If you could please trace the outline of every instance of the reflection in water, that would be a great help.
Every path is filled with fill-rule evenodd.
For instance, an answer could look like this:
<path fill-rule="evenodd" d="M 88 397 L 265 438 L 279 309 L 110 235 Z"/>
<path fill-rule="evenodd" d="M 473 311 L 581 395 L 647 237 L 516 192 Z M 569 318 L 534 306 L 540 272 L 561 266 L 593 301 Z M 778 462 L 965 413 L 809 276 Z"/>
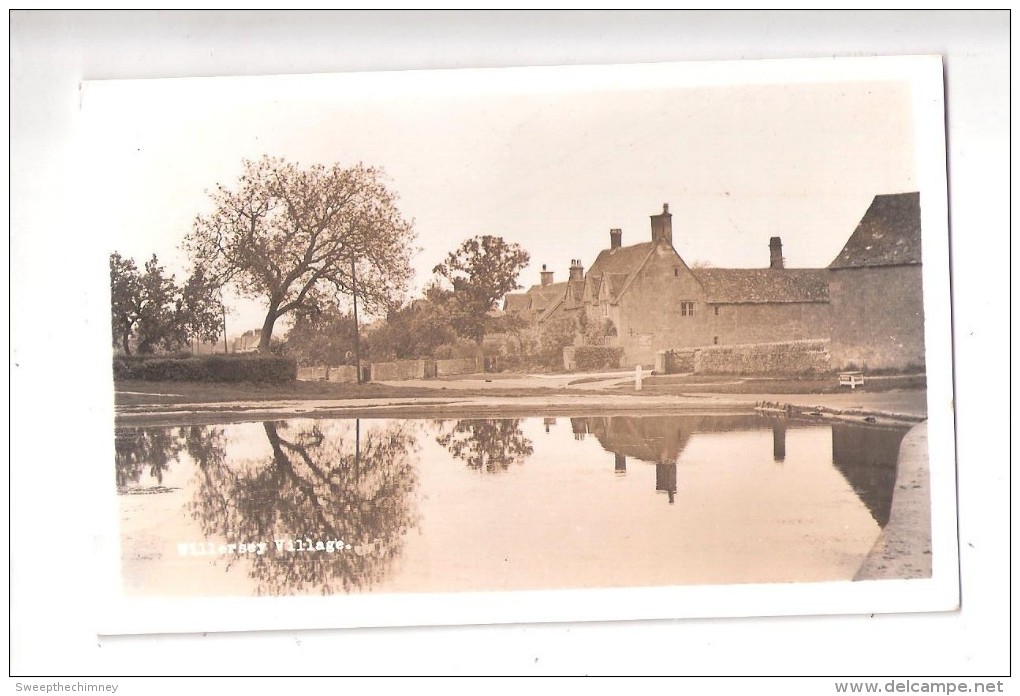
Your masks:
<path fill-rule="evenodd" d="M 899 446 L 906 429 L 768 419 L 755 415 L 656 415 L 571 418 L 569 431 L 553 419 L 474 419 L 426 421 L 294 420 L 255 424 L 118 429 L 116 435 L 116 481 L 119 492 L 171 492 L 167 495 L 124 498 L 125 561 L 135 585 L 144 589 L 165 573 L 178 573 L 164 584 L 181 583 L 197 570 L 244 581 L 244 593 L 275 594 L 563 587 L 574 586 L 849 579 L 857 572 L 852 563 L 873 546 L 874 536 L 889 520 Z M 197 536 L 210 542 L 268 542 L 268 552 L 179 557 L 176 544 Z M 354 548 L 340 552 L 299 552 L 273 548 L 274 540 L 341 540 Z M 479 477 L 472 472 L 501 473 L 499 477 Z M 461 460 L 453 467 L 431 464 Z"/>
<path fill-rule="evenodd" d="M 307 423 L 294 428 L 285 422 L 264 422 L 263 427 L 272 452 L 269 458 L 232 467 L 224 463 L 222 446 L 215 447 L 208 436 L 188 445 L 201 471 L 201 485 L 188 510 L 209 537 L 245 540 L 337 540 L 356 548 L 336 553 L 279 551 L 247 556 L 249 577 L 255 580 L 258 594 L 286 594 L 316 589 L 325 594 L 366 588 L 379 580 L 400 552 L 403 534 L 417 523 L 410 509 L 410 495 L 417 481 L 413 464 L 414 436 L 400 424 L 366 428 L 362 435 L 360 421 Z M 228 557 L 228 565 L 239 557 Z"/>
<path fill-rule="evenodd" d="M 149 476 L 156 480 L 157 484 L 162 485 L 164 473 L 169 469 L 171 462 L 176 461 L 183 447 L 181 438 L 185 429 L 167 428 L 119 428 L 115 434 L 116 483 L 118 491 L 125 492 L 129 485 L 138 483 L 147 467 Z"/>
<path fill-rule="evenodd" d="M 521 419 L 470 419 L 456 421 L 449 430 L 444 430 L 436 439 L 437 443 L 447 449 L 453 456 L 466 462 L 469 468 L 490 473 L 505 471 L 512 465 L 522 463 L 525 458 L 533 455 L 533 443 L 525 436 L 520 427 Z"/>
<path fill-rule="evenodd" d="M 772 423 L 773 445 L 773 458 L 776 463 L 782 463 L 786 457 L 786 420 L 777 419 Z"/>
<path fill-rule="evenodd" d="M 865 427 L 835 423 L 832 427 L 832 457 L 833 463 L 867 507 L 878 524 L 883 527 L 888 523 L 897 472 L 897 462 L 900 445 L 906 431 L 900 428 Z"/>

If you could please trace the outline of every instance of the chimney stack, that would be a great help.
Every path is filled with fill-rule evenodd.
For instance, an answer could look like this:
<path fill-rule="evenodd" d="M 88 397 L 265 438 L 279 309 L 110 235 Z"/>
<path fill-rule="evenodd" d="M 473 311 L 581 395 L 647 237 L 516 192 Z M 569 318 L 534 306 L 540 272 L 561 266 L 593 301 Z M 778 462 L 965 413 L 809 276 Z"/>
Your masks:
<path fill-rule="evenodd" d="M 546 270 L 546 266 L 544 263 L 540 274 L 541 278 L 541 285 L 545 286 L 553 283 L 553 271 Z"/>
<path fill-rule="evenodd" d="M 662 214 L 651 216 L 651 223 L 652 241 L 656 243 L 666 243 L 672 246 L 672 229 L 671 216 L 668 203 L 664 203 Z"/>
<path fill-rule="evenodd" d="M 579 259 L 572 259 L 569 271 L 569 281 L 582 280 L 584 276 L 583 272 L 583 268 Z"/>
<path fill-rule="evenodd" d="M 610 230 L 610 248 L 615 249 L 620 248 L 622 244 L 622 229 L 618 228 L 614 228 Z"/>
<path fill-rule="evenodd" d="M 781 237 L 770 237 L 770 269 L 784 269 L 784 261 L 782 251 L 782 246 Z"/>

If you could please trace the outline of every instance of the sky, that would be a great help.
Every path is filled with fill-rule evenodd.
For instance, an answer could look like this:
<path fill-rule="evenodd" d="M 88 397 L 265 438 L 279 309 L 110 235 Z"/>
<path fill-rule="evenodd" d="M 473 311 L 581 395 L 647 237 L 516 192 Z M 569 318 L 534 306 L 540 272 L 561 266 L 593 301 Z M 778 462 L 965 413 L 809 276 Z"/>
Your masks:
<path fill-rule="evenodd" d="M 875 195 L 917 190 L 913 100 L 909 82 L 875 73 L 852 77 L 768 71 L 704 73 L 662 65 L 597 70 L 580 68 L 449 71 L 305 76 L 88 82 L 81 92 L 80 150 L 82 201 L 102 227 L 93 231 L 113 250 L 141 261 L 154 253 L 182 281 L 189 263 L 179 246 L 196 215 L 208 209 L 207 189 L 237 181 L 243 160 L 270 154 L 303 164 L 362 163 L 382 168 L 406 218 L 413 220 L 416 234 L 411 297 L 431 278 L 431 269 L 463 240 L 479 234 L 495 234 L 525 247 L 532 260 L 519 279 L 524 288 L 536 282 L 543 263 L 562 281 L 572 258 L 587 268 L 608 244 L 609 228 L 622 228 L 624 245 L 650 240 L 649 216 L 671 205 L 674 245 L 684 260 L 722 267 L 767 266 L 769 237 L 780 235 L 788 267 L 824 267 L 835 258 Z M 260 326 L 264 311 L 259 303 L 230 299 L 229 335 Z"/>

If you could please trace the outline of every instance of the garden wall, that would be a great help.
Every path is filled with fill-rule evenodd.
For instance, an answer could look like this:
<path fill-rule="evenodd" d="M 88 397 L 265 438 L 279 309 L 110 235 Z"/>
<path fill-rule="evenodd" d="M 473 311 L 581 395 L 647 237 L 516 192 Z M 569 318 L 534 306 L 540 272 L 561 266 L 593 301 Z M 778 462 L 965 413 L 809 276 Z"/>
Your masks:
<path fill-rule="evenodd" d="M 779 343 L 767 343 L 705 347 L 697 350 L 694 357 L 694 372 L 704 374 L 732 374 L 766 376 L 797 376 L 828 373 L 831 369 L 831 364 L 828 340 L 805 340 Z"/>
<path fill-rule="evenodd" d="M 484 367 L 479 359 L 475 358 L 455 358 L 453 359 L 447 359 L 435 360 L 435 368 L 437 376 L 457 375 L 477 373 L 484 371 Z"/>
<path fill-rule="evenodd" d="M 434 376 L 434 369 L 435 361 L 423 360 L 408 360 L 380 363 L 371 363 L 371 381 L 395 381 L 400 380 L 423 379 L 430 376 Z"/>
<path fill-rule="evenodd" d="M 297 379 L 303 381 L 355 382 L 357 381 L 357 372 L 355 366 L 345 365 L 344 366 L 328 367 L 324 366 L 310 367 L 299 367 L 297 371 Z"/>

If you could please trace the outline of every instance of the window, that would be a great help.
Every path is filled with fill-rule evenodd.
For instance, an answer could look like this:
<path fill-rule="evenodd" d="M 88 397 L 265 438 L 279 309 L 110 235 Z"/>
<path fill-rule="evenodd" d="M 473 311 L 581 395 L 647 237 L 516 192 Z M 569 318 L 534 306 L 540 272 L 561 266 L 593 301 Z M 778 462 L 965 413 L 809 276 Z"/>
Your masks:
<path fill-rule="evenodd" d="M 682 301 L 680 304 L 681 316 L 694 316 L 694 302 L 690 301 Z"/>
<path fill-rule="evenodd" d="M 719 337 L 717 336 L 716 335 L 713 339 L 713 343 L 714 345 L 718 345 L 719 341 Z"/>
<path fill-rule="evenodd" d="M 608 303 L 603 303 L 602 306 L 603 314 L 604 318 L 609 316 L 609 307 Z"/>
<path fill-rule="evenodd" d="M 717 305 L 715 306 L 714 307 L 714 312 L 715 316 L 718 316 L 719 314 L 719 306 Z"/>
<path fill-rule="evenodd" d="M 680 268 L 676 267 L 674 269 L 674 276 L 677 277 L 679 276 L 679 269 Z"/>

